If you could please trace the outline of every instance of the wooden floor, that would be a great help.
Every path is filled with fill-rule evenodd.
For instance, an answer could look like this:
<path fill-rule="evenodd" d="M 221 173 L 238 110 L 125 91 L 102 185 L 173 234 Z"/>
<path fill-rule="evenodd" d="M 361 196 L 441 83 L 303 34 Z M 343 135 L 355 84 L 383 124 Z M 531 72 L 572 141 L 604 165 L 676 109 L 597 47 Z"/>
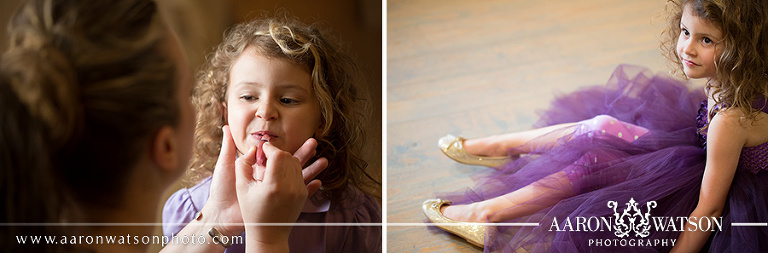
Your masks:
<path fill-rule="evenodd" d="M 668 67 L 659 50 L 659 38 L 666 21 L 663 0 L 597 0 L 583 1 L 561 0 L 526 1 L 388 0 L 387 5 L 387 162 L 387 223 L 387 252 L 478 252 L 482 250 L 452 235 L 432 232 L 424 226 L 400 226 L 395 223 L 420 223 L 426 220 L 419 208 L 423 200 L 435 196 L 435 192 L 462 192 L 476 183 L 470 177 L 488 169 L 457 164 L 442 154 L 437 147 L 437 139 L 448 133 L 470 138 L 528 129 L 537 119 L 536 111 L 546 108 L 556 94 L 568 92 L 587 85 L 605 84 L 617 64 L 627 63 L 645 66 L 656 72 L 668 72 Z"/>

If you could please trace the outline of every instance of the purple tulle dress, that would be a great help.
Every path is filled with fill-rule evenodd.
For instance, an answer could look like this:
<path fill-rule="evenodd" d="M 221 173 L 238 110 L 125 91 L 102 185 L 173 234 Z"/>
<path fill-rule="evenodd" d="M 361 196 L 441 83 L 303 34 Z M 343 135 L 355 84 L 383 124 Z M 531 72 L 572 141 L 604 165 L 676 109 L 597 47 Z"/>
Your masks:
<path fill-rule="evenodd" d="M 484 252 L 668 252 L 680 233 L 697 203 L 706 157 L 704 131 L 699 131 L 707 122 L 706 97 L 702 89 L 691 89 L 683 82 L 664 75 L 655 75 L 645 68 L 621 64 L 615 71 L 606 86 L 591 87 L 557 98 L 549 110 L 543 112 L 537 127 L 573 122 L 580 122 L 552 132 L 560 136 L 555 147 L 544 145 L 546 136 L 525 144 L 527 150 L 533 151 L 479 177 L 477 186 L 461 194 L 442 194 L 442 198 L 450 200 L 455 204 L 465 204 L 501 196 L 531 184 L 560 192 L 560 196 L 535 198 L 519 205 L 537 206 L 541 211 L 502 223 L 534 223 L 525 225 L 488 227 Z M 759 146 L 744 149 L 728 198 L 722 220 L 695 221 L 701 227 L 714 231 L 707 246 L 711 252 L 768 252 L 768 226 L 733 226 L 734 223 L 768 223 L 768 143 Z M 608 127 L 589 128 L 594 119 L 606 122 Z M 553 174 L 563 175 L 568 181 L 547 179 Z M 505 210 L 493 215 L 503 215 Z"/>

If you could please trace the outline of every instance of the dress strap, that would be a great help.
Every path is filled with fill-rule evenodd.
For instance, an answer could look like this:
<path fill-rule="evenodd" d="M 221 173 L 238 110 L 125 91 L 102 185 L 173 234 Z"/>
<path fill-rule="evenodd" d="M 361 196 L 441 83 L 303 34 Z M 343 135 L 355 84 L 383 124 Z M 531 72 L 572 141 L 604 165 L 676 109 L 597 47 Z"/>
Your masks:
<path fill-rule="evenodd" d="M 762 97 L 754 100 L 753 99 L 752 106 L 754 108 L 760 110 L 763 112 L 768 113 L 768 104 L 767 106 L 768 100 L 767 102 L 768 98 L 764 97 Z"/>

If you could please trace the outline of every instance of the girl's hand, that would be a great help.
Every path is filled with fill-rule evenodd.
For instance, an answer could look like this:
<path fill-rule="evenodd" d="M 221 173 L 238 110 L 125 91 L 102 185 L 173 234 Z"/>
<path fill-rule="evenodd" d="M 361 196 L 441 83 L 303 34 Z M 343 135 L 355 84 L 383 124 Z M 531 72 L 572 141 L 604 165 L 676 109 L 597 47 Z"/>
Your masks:
<path fill-rule="evenodd" d="M 245 227 L 247 239 L 246 246 L 250 248 L 255 247 L 268 246 L 275 251 L 287 246 L 287 240 L 292 227 L 284 225 L 278 226 L 267 226 L 263 224 L 250 224 L 254 223 L 292 223 L 296 221 L 307 197 L 319 188 L 321 182 L 312 179 L 327 166 L 327 160 L 323 158 L 317 160 L 302 170 L 302 165 L 311 158 L 317 145 L 316 140 L 308 139 L 294 155 L 281 150 L 268 143 L 264 143 L 261 151 L 267 159 L 265 165 L 258 165 L 256 157 L 257 147 L 253 147 L 236 161 L 236 184 L 238 201 L 243 214 L 242 219 L 247 223 Z"/>

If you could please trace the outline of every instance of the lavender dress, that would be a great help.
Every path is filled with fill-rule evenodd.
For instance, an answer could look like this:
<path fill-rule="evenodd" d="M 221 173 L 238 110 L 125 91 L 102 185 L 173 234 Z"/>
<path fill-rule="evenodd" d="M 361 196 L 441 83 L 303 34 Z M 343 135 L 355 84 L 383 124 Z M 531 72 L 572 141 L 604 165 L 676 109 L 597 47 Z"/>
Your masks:
<path fill-rule="evenodd" d="M 326 200 L 316 205 L 308 201 L 298 219 L 297 223 L 321 223 L 317 226 L 297 226 L 292 229 L 289 239 L 290 252 L 315 252 L 319 253 L 354 252 L 381 252 L 382 235 L 381 226 L 367 224 L 359 226 L 323 226 L 322 223 L 381 223 L 381 209 L 378 203 L 374 198 L 363 193 L 351 184 L 346 192 L 346 198 L 338 204 L 333 204 Z M 212 177 L 208 177 L 193 187 L 181 189 L 173 194 L 164 205 L 162 216 L 163 226 L 163 234 L 169 237 L 177 233 L 188 223 L 192 220 L 208 199 Z M 245 252 L 245 244 L 234 244 L 224 252 Z M 246 238 L 243 232 L 242 238 Z"/>
<path fill-rule="evenodd" d="M 642 67 L 623 65 L 617 68 L 606 86 L 591 87 L 557 98 L 549 110 L 542 113 L 538 127 L 573 122 L 581 123 L 557 131 L 564 135 L 554 148 L 539 143 L 544 140 L 534 140 L 525 145 L 534 151 L 478 178 L 479 184 L 463 193 L 445 194 L 440 196 L 457 204 L 475 202 L 503 195 L 530 184 L 564 193 L 553 202 L 541 197 L 520 204 L 544 208 L 534 214 L 503 222 L 508 223 L 538 223 L 538 226 L 509 226 L 489 227 L 485 243 L 485 252 L 517 252 L 520 248 L 532 252 L 665 252 L 670 250 L 685 223 L 680 223 L 680 218 L 686 219 L 696 206 L 706 158 L 703 136 L 698 128 L 706 124 L 706 97 L 701 89 L 692 91 L 682 82 L 663 75 L 654 75 Z M 735 222 L 768 222 L 768 143 L 744 150 L 729 195 L 721 224 L 708 244 L 712 252 L 768 252 L 768 227 L 739 227 L 730 225 Z M 581 131 L 593 119 L 607 119 L 610 127 Z M 569 183 L 555 180 L 539 180 L 553 174 L 564 175 Z M 613 124 L 619 122 L 622 128 L 617 130 Z M 637 126 L 648 130 L 637 133 Z"/>

